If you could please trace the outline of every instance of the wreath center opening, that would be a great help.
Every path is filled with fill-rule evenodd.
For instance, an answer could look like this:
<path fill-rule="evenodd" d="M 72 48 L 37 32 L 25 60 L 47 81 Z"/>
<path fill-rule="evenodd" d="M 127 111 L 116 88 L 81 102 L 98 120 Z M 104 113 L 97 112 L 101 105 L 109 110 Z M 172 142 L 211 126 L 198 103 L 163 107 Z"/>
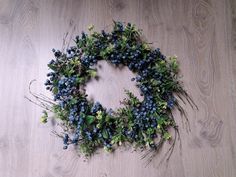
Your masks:
<path fill-rule="evenodd" d="M 126 97 L 125 90 L 130 90 L 136 96 L 141 100 L 143 100 L 143 96 L 140 96 L 141 92 L 140 92 L 139 88 L 137 88 L 135 81 L 133 81 L 131 80 L 137 76 L 125 66 L 119 67 L 114 66 L 106 61 L 104 59 L 103 61 L 99 61 L 96 66 L 98 79 L 94 78 L 93 78 L 86 84 L 85 89 L 89 100 L 100 102 L 104 107 L 108 109 L 110 108 L 114 110 L 116 110 L 121 107 L 122 107 L 121 101 Z"/>

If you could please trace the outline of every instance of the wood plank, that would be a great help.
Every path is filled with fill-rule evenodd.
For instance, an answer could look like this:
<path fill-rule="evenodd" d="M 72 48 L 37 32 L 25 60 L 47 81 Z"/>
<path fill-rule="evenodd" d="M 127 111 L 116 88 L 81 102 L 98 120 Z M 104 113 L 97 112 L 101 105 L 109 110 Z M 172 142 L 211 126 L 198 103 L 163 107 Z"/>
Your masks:
<path fill-rule="evenodd" d="M 232 0 L 156 0 L 40 0 L 36 1 L 24 0 L 0 0 L 0 113 L 0 177 L 59 177 L 95 177 L 141 177 L 146 176 L 159 177 L 232 177 L 236 176 L 236 88 L 236 2 Z M 109 30 L 112 19 L 134 23 L 143 30 L 143 34 L 147 40 L 153 42 L 154 47 L 158 47 L 167 55 L 178 55 L 181 66 L 182 79 L 187 90 L 199 107 L 199 111 L 192 110 L 189 104 L 185 107 L 190 120 L 191 132 L 187 133 L 186 129 L 178 112 L 174 114 L 180 127 L 180 131 L 182 139 L 182 150 L 177 145 L 168 166 L 157 166 L 163 154 L 168 147 L 168 142 L 151 164 L 145 168 L 144 161 L 140 160 L 141 154 L 124 148 L 117 151 L 113 154 L 108 154 L 101 151 L 88 161 L 84 161 L 71 146 L 68 151 L 62 150 L 62 142 L 50 132 L 58 127 L 52 122 L 44 126 L 38 121 L 42 110 L 24 99 L 24 95 L 28 95 L 28 85 L 31 79 L 38 79 L 33 86 L 33 90 L 47 94 L 43 84 L 46 78 L 47 68 L 46 64 L 53 57 L 50 49 L 55 48 L 61 49 L 63 38 L 66 32 L 70 32 L 66 41 L 68 45 L 73 44 L 70 39 L 83 30 L 87 31 L 88 25 L 94 24 L 97 30 L 105 29 Z M 123 74 L 132 77 L 126 70 L 118 77 L 115 71 L 110 71 L 112 77 L 94 89 L 94 85 L 90 85 L 89 90 L 93 95 L 95 99 L 103 99 L 104 104 L 114 107 L 119 106 L 119 101 L 123 96 L 121 90 L 125 87 L 130 87 L 135 90 L 130 81 L 123 82 Z M 109 83 L 118 94 L 111 99 L 104 96 Z"/>

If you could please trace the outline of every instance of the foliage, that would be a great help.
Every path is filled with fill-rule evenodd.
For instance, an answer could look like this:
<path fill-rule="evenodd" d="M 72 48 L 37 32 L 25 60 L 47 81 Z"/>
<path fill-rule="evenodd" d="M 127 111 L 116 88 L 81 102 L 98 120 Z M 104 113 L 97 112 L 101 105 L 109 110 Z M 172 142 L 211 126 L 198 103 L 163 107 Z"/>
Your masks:
<path fill-rule="evenodd" d="M 190 100 L 178 79 L 179 65 L 175 56 L 167 58 L 161 53 L 159 48 L 153 50 L 146 41 L 141 40 L 141 32 L 134 25 L 129 23 L 125 25 L 120 22 L 114 22 L 113 30 L 109 33 L 103 30 L 99 33 L 94 31 L 94 26 L 89 26 L 89 35 L 82 32 L 81 36 L 77 36 L 75 40 L 76 45 L 68 48 L 66 52 L 52 49 L 56 58 L 49 62 L 48 67 L 52 70 L 47 74 L 48 79 L 45 83 L 47 89 L 51 91 L 54 97 L 55 102 L 52 106 L 52 110 L 58 118 L 64 122 L 67 127 L 63 140 L 65 150 L 70 143 L 78 146 L 84 155 L 90 155 L 95 152 L 98 148 L 103 147 L 106 151 L 111 151 L 124 143 L 129 143 L 141 148 L 147 148 L 153 150 L 158 150 L 164 141 L 169 141 L 172 137 L 168 130 L 173 127 L 176 131 L 178 130 L 171 112 L 176 107 L 183 112 L 175 97 L 176 93 L 181 99 L 181 95 L 187 97 L 188 101 Z M 96 69 L 93 68 L 99 60 L 105 60 L 115 66 L 123 65 L 128 67 L 132 72 L 136 73 L 136 77 L 132 79 L 137 85 L 144 97 L 144 101 L 140 101 L 132 92 L 126 90 L 127 98 L 122 102 L 123 106 L 116 111 L 106 109 L 98 102 L 94 103 L 87 100 L 87 96 L 82 89 L 87 82 L 92 78 L 96 77 Z M 48 115 L 45 111 L 41 122 L 47 122 Z"/>

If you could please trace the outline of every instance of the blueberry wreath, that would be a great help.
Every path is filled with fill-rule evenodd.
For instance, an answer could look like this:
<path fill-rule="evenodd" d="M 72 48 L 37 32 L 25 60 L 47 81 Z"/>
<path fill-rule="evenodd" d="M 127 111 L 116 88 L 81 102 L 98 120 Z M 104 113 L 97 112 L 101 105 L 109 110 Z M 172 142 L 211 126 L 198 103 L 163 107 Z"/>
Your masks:
<path fill-rule="evenodd" d="M 134 24 L 118 22 L 114 22 L 113 30 L 109 33 L 103 30 L 99 33 L 93 30 L 93 26 L 89 27 L 89 35 L 82 32 L 81 36 L 77 36 L 75 40 L 76 45 L 68 48 L 65 52 L 53 49 L 55 59 L 51 60 L 48 66 L 51 71 L 47 75 L 48 79 L 45 84 L 47 89 L 53 93 L 54 100 L 42 98 L 36 95 L 37 99 L 41 101 L 41 105 L 46 109 L 41 119 L 42 122 L 47 122 L 48 118 L 48 112 L 52 111 L 56 117 L 61 120 L 65 132 L 59 135 L 63 138 L 65 150 L 71 144 L 76 145 L 83 154 L 90 155 L 94 153 L 98 148 L 103 147 L 105 150 L 110 151 L 123 144 L 131 144 L 140 149 L 148 149 L 148 152 L 155 152 L 162 146 L 165 141 L 172 139 L 174 140 L 168 152 L 172 153 L 176 138 L 178 135 L 178 128 L 171 112 L 175 107 L 184 115 L 184 111 L 177 100 L 188 101 L 192 107 L 194 104 L 183 88 L 178 76 L 179 67 L 176 57 L 166 57 L 161 53 L 159 48 L 153 50 L 150 45 L 141 38 L 141 30 L 137 29 Z M 121 66 L 127 67 L 137 76 L 132 79 L 140 90 L 143 97 L 142 101 L 137 98 L 131 91 L 126 90 L 127 97 L 122 102 L 123 106 L 116 111 L 104 108 L 99 102 L 88 101 L 84 86 L 92 78 L 96 78 L 96 63 L 101 60 L 105 60 L 116 67 Z M 173 138 L 169 132 L 172 127 L 175 131 L 175 135 Z"/>

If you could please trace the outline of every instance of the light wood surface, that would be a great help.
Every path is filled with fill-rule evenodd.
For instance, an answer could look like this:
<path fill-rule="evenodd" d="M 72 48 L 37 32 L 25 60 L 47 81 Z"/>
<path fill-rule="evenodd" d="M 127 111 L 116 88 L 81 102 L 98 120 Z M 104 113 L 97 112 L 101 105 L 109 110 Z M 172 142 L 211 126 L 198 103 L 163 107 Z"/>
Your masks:
<path fill-rule="evenodd" d="M 236 0 L 110 0 L 0 0 L 0 177 L 142 177 L 146 176 L 153 177 L 236 177 L 236 53 Z M 111 19 L 135 23 L 139 28 L 143 29 L 143 33 L 147 40 L 153 41 L 155 47 L 160 47 L 162 52 L 167 55 L 177 55 L 179 59 L 185 87 L 198 106 L 200 111 L 192 110 L 190 106 L 184 106 L 190 119 L 191 132 L 187 133 L 182 123 L 179 113 L 175 112 L 174 114 L 180 127 L 180 132 L 182 139 L 182 151 L 177 145 L 168 166 L 164 165 L 157 167 L 162 156 L 168 147 L 167 142 L 162 151 L 149 166 L 145 168 L 144 161 L 140 160 L 141 154 L 130 150 L 121 149 L 112 154 L 101 152 L 88 161 L 84 162 L 83 158 L 78 156 L 73 148 L 63 151 L 61 140 L 51 134 L 51 130 L 57 129 L 53 122 L 43 125 L 38 121 L 42 110 L 24 99 L 24 95 L 28 95 L 28 84 L 33 79 L 38 79 L 32 89 L 37 92 L 47 94 L 43 84 L 46 77 L 47 68 L 46 64 L 52 57 L 51 48 L 61 48 L 63 38 L 66 32 L 74 35 L 86 29 L 89 24 L 95 24 L 97 31 L 112 23 Z M 127 78 L 133 75 L 125 71 L 118 72 L 108 68 L 107 72 L 103 73 L 105 80 L 101 84 L 92 82 L 88 87 L 90 95 L 97 99 L 101 99 L 104 104 L 113 107 L 119 106 L 119 101 L 122 97 L 122 88 L 127 87 L 134 88 Z M 67 41 L 71 38 L 69 34 Z M 106 93 L 112 96 L 107 97 Z"/>

